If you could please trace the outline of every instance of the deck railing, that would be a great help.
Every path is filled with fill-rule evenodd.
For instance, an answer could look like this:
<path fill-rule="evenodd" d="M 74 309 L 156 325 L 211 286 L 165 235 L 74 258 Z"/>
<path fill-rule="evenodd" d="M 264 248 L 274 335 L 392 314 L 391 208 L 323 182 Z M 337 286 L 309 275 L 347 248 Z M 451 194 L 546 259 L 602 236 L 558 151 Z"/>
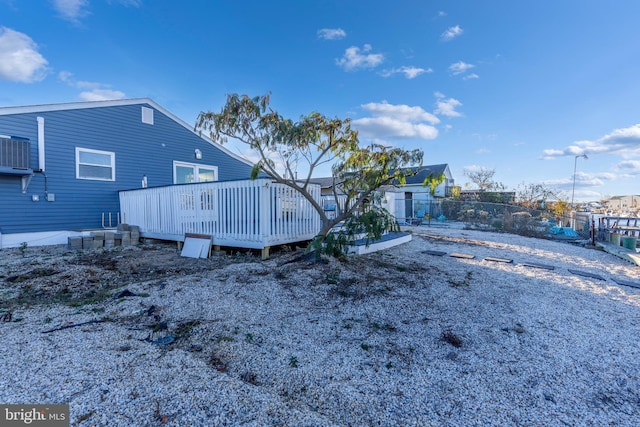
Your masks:
<path fill-rule="evenodd" d="M 599 219 L 598 230 L 602 232 L 606 232 L 607 234 L 616 233 L 627 236 L 632 236 L 640 238 L 640 217 L 601 217 Z"/>
<path fill-rule="evenodd" d="M 268 179 L 189 184 L 124 191 L 120 191 L 120 205 L 123 218 L 127 223 L 140 226 L 141 236 L 168 240 L 183 241 L 185 232 L 212 235 L 213 245 L 260 249 L 276 245 L 312 239 L 321 229 L 320 217 L 310 203 L 296 191 L 282 184 L 275 183 Z M 311 186 L 309 190 L 316 200 L 320 200 L 320 186 Z"/>

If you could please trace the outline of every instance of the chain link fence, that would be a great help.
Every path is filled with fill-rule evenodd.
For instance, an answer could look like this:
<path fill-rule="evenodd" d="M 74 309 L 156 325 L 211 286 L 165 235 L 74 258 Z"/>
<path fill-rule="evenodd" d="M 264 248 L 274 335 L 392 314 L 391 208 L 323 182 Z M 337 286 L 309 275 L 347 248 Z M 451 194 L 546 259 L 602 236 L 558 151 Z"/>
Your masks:
<path fill-rule="evenodd" d="M 397 220 L 406 224 L 423 224 L 430 225 L 449 220 L 461 221 L 469 228 L 506 232 L 534 237 L 553 236 L 560 238 L 591 239 L 591 220 L 589 215 L 576 214 L 573 218 L 569 215 L 556 216 L 549 211 L 529 209 L 519 206 L 506 204 L 474 201 L 441 200 L 423 201 L 413 201 L 408 199 L 404 201 L 407 207 L 406 211 L 412 215 Z"/>

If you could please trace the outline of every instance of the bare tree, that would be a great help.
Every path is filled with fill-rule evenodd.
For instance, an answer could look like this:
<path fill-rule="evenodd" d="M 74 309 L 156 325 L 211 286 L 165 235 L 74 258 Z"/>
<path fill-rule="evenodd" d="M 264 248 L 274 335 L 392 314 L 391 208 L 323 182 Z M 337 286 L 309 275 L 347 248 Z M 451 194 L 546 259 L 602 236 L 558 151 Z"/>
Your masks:
<path fill-rule="evenodd" d="M 484 192 L 501 191 L 505 189 L 505 185 L 502 183 L 494 180 L 493 178 L 495 174 L 495 169 L 482 167 L 475 169 L 464 169 L 464 175 L 466 175 L 477 188 L 480 192 Z"/>
<path fill-rule="evenodd" d="M 528 183 L 522 182 L 516 189 L 516 203 L 521 206 L 531 209 L 543 209 L 549 201 L 559 200 L 561 197 L 559 196 L 558 191 L 544 184 L 538 183 Z"/>

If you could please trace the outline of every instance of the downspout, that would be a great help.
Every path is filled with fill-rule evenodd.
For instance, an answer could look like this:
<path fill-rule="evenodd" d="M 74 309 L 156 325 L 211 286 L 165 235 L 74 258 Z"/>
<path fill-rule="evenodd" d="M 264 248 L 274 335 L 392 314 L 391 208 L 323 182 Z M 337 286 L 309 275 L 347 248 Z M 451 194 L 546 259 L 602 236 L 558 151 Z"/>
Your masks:
<path fill-rule="evenodd" d="M 45 146 L 44 123 L 44 117 L 37 117 L 38 129 L 38 166 L 39 172 L 45 172 Z"/>
<path fill-rule="evenodd" d="M 48 181 L 47 176 L 45 172 L 45 146 L 44 117 L 37 117 L 38 129 L 38 169 L 33 172 L 40 173 L 44 176 L 45 192 L 45 199 L 48 200 Z"/>
<path fill-rule="evenodd" d="M 44 117 L 37 117 L 38 129 L 38 169 L 34 170 L 34 173 L 42 173 L 45 177 L 45 194 L 47 191 L 46 186 L 47 188 L 46 176 L 44 173 L 45 162 L 45 158 L 44 131 Z M 29 175 L 22 176 L 22 194 L 26 193 L 30 183 L 33 176 L 33 173 Z"/>

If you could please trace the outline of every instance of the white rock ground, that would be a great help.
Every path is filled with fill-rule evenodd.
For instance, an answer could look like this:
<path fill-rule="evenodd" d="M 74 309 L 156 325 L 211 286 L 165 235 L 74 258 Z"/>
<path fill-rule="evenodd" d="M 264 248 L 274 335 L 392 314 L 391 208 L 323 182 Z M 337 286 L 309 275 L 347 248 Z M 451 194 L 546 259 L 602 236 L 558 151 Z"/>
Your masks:
<path fill-rule="evenodd" d="M 93 426 L 182 425 L 205 426 L 367 426 L 371 425 L 436 426 L 574 426 L 640 426 L 640 289 L 616 285 L 612 278 L 640 281 L 640 268 L 603 252 L 558 242 L 504 234 L 425 226 L 413 228 L 412 242 L 378 253 L 322 266 L 294 263 L 280 265 L 281 260 L 229 263 L 226 267 L 163 280 L 128 285 L 127 289 L 141 296 L 107 300 L 76 308 L 58 304 L 20 308 L 13 313 L 13 321 L 0 323 L 1 353 L 0 403 L 70 403 L 72 425 Z M 175 343 L 160 347 L 147 341 L 149 319 L 158 314 L 168 326 L 153 337 L 176 336 Z M 571 274 L 568 268 L 595 273 L 607 280 L 598 280 Z M 554 270 L 525 267 L 524 261 L 554 265 Z M 107 321 L 42 333 L 53 328 L 74 325 L 96 319 Z M 485 257 L 512 258 L 514 263 L 486 262 Z M 449 257 L 453 251 L 477 256 L 469 260 Z M 428 255 L 425 250 L 445 251 L 445 256 Z"/>

